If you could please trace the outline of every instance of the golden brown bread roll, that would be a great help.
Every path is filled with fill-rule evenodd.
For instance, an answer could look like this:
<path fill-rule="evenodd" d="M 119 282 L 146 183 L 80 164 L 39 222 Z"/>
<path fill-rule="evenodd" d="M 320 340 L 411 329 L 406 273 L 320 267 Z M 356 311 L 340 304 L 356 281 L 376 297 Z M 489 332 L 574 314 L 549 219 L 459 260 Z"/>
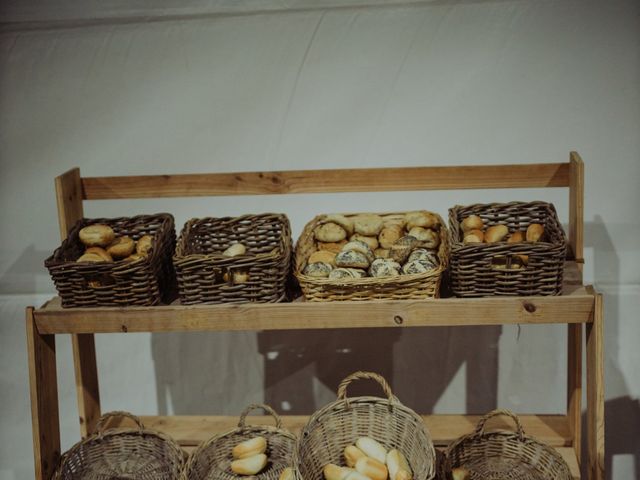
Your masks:
<path fill-rule="evenodd" d="M 94 224 L 85 227 L 80 230 L 79 235 L 80 241 L 87 246 L 94 246 L 105 247 L 112 243 L 115 237 L 115 233 L 112 228 L 107 225 L 101 224 Z"/>
<path fill-rule="evenodd" d="M 384 227 L 381 231 L 378 237 L 379 244 L 382 248 L 387 249 L 391 247 L 398 239 L 402 237 L 402 227 L 398 225 L 390 225 Z"/>
<path fill-rule="evenodd" d="M 331 463 L 326 465 L 323 469 L 323 473 L 325 480 L 345 480 L 353 470 L 336 465 Z"/>
<path fill-rule="evenodd" d="M 355 467 L 356 471 L 364 475 L 372 480 L 387 480 L 388 474 L 388 470 L 384 463 L 377 460 L 373 458 L 364 457 L 357 460 Z"/>
<path fill-rule="evenodd" d="M 482 243 L 484 240 L 484 233 L 480 230 L 473 230 L 466 232 L 463 241 L 463 243 Z"/>
<path fill-rule="evenodd" d="M 238 444 L 232 448 L 232 456 L 236 459 L 240 459 L 250 457 L 262 453 L 266 452 L 267 443 L 266 438 L 258 436 L 242 442 Z"/>
<path fill-rule="evenodd" d="M 226 249 L 222 253 L 223 256 L 232 257 L 243 255 L 246 253 L 246 248 L 244 244 L 240 243 L 236 243 L 231 245 Z M 142 239 L 142 238 L 138 242 L 138 246 Z"/>
<path fill-rule="evenodd" d="M 374 255 L 377 258 L 389 258 L 389 249 L 385 249 L 380 248 L 376 249 L 375 248 Z"/>
<path fill-rule="evenodd" d="M 79 257 L 76 262 L 95 262 L 93 263 L 101 262 L 105 262 L 106 260 L 101 256 L 95 253 L 86 253 Z"/>
<path fill-rule="evenodd" d="M 544 233 L 544 227 L 540 224 L 534 223 L 529 225 L 526 232 L 526 240 L 529 242 L 535 242 L 540 241 Z"/>
<path fill-rule="evenodd" d="M 345 447 L 344 452 L 345 462 L 347 466 L 352 468 L 355 467 L 357 461 L 361 458 L 366 458 L 366 455 L 358 448 L 354 445 L 349 445 Z"/>
<path fill-rule="evenodd" d="M 356 442 L 356 446 L 366 455 L 371 458 L 375 459 L 384 464 L 386 460 L 386 456 L 387 452 L 385 448 L 378 442 L 374 439 L 370 437 L 360 437 Z"/>
<path fill-rule="evenodd" d="M 519 231 L 514 231 L 514 232 L 510 234 L 508 239 L 507 242 L 510 243 L 519 243 L 524 241 L 524 237 L 523 232 Z"/>
<path fill-rule="evenodd" d="M 225 282 L 229 282 L 231 278 L 233 284 L 238 284 L 247 283 L 249 280 L 249 273 L 245 271 L 233 271 L 231 276 L 228 271 L 223 274 L 223 279 Z"/>
<path fill-rule="evenodd" d="M 120 259 L 125 258 L 129 256 L 133 253 L 135 248 L 135 244 L 134 240 L 127 236 L 123 236 L 115 238 L 113 242 L 108 246 L 106 251 L 115 259 Z"/>
<path fill-rule="evenodd" d="M 409 231 L 408 235 L 416 238 L 420 243 L 423 247 L 427 248 L 434 249 L 438 247 L 440 243 L 440 239 L 438 235 L 434 230 L 428 229 L 421 227 L 414 227 Z"/>
<path fill-rule="evenodd" d="M 318 250 L 324 250 L 332 252 L 339 253 L 342 249 L 343 246 L 347 243 L 348 243 L 346 239 L 338 242 L 318 242 L 317 245 Z"/>
<path fill-rule="evenodd" d="M 355 234 L 350 237 L 349 241 L 360 241 L 365 243 L 372 249 L 370 250 L 375 250 L 379 247 L 379 243 L 377 237 L 367 236 L 359 234 Z"/>
<path fill-rule="evenodd" d="M 314 233 L 316 239 L 321 242 L 338 242 L 345 239 L 347 236 L 346 230 L 339 225 L 330 221 L 329 223 L 324 223 L 315 228 Z"/>
<path fill-rule="evenodd" d="M 401 471 L 406 472 L 411 478 L 411 469 L 406 458 L 400 451 L 396 449 L 392 449 L 387 453 L 386 460 L 386 464 L 388 468 L 389 476 L 390 480 L 403 480 L 397 478 L 397 474 Z"/>
<path fill-rule="evenodd" d="M 429 212 L 423 211 L 418 211 L 414 212 L 409 212 L 405 214 L 406 225 L 406 229 L 410 230 L 415 227 L 430 228 L 435 228 L 439 225 L 439 221 L 436 215 Z"/>
<path fill-rule="evenodd" d="M 136 253 L 134 253 L 128 257 L 124 258 L 123 261 L 131 262 L 140 261 L 138 260 L 143 260 L 147 257 L 145 255 L 141 255 Z"/>
<path fill-rule="evenodd" d="M 102 248 L 100 247 L 90 247 L 85 250 L 85 254 L 89 253 L 90 254 L 95 254 L 103 258 L 103 260 L 109 262 L 113 261 L 113 259 L 109 253 Z"/>
<path fill-rule="evenodd" d="M 396 473 L 395 480 L 412 480 L 412 475 L 410 472 L 401 469 Z"/>
<path fill-rule="evenodd" d="M 484 226 L 484 222 L 483 222 L 482 218 L 476 215 L 471 215 L 462 220 L 461 225 L 463 232 L 466 232 L 472 230 L 483 230 Z"/>
<path fill-rule="evenodd" d="M 484 241 L 487 243 L 492 243 L 504 241 L 509 233 L 507 226 L 503 225 L 497 225 L 487 228 L 484 235 Z"/>
<path fill-rule="evenodd" d="M 338 225 L 344 229 L 348 235 L 352 235 L 354 232 L 354 223 L 352 219 L 340 214 L 329 214 L 323 219 L 321 223 L 334 223 Z"/>
<path fill-rule="evenodd" d="M 278 480 L 293 480 L 293 469 L 290 467 L 286 467 L 281 473 Z"/>
<path fill-rule="evenodd" d="M 382 229 L 384 224 L 383 219 L 379 215 L 373 214 L 361 214 L 354 217 L 354 229 L 356 233 L 367 236 L 377 236 Z"/>
<path fill-rule="evenodd" d="M 322 262 L 330 264 L 335 267 L 335 262 L 336 252 L 332 252 L 327 250 L 319 250 L 310 255 L 307 263 L 311 264 L 312 263 Z"/>
<path fill-rule="evenodd" d="M 470 480 L 470 473 L 467 469 L 463 468 L 453 468 L 451 474 L 452 472 L 452 476 L 453 480 Z"/>
<path fill-rule="evenodd" d="M 386 215 L 382 217 L 383 219 L 383 223 L 384 227 L 395 226 L 399 227 L 402 229 L 404 229 L 406 225 L 406 219 L 404 214 L 389 214 L 391 215 Z"/>
<path fill-rule="evenodd" d="M 241 475 L 255 475 L 265 468 L 267 461 L 267 456 L 263 453 L 235 460 L 231 464 L 231 470 L 235 473 Z"/>
<path fill-rule="evenodd" d="M 143 255 L 148 255 L 153 245 L 153 237 L 149 235 L 145 235 L 139 238 L 136 244 L 136 253 Z"/>

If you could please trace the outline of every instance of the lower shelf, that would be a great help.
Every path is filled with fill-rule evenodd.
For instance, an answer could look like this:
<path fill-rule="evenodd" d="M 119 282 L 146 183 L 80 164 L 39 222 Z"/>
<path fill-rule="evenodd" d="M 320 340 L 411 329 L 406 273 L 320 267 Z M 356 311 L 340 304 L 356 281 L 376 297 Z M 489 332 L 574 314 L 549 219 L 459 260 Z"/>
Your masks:
<path fill-rule="evenodd" d="M 236 428 L 238 420 L 238 416 L 141 416 L 141 420 L 146 427 L 170 434 L 187 451 L 193 450 L 197 445 L 214 435 Z M 580 479 L 580 467 L 572 443 L 572 439 L 566 415 L 521 415 L 520 419 L 526 433 L 556 448 L 568 464 L 574 479 Z M 430 432 L 436 446 L 442 448 L 459 437 L 472 431 L 481 417 L 477 415 L 423 415 L 424 422 Z M 308 416 L 282 416 L 283 426 L 297 434 L 308 420 Z M 252 416 L 246 422 L 250 424 L 273 424 L 273 418 L 265 416 Z M 497 429 L 510 429 L 514 428 L 507 421 L 497 418 L 491 422 Z M 129 420 L 116 419 L 107 425 L 115 427 L 124 424 Z"/>

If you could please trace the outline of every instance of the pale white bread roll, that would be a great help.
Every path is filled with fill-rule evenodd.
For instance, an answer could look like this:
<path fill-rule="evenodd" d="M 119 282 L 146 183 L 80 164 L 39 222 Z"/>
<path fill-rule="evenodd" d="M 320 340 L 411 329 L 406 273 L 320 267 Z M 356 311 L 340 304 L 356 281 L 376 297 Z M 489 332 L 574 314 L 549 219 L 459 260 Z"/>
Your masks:
<path fill-rule="evenodd" d="M 241 475 L 255 475 L 264 469 L 267 463 L 267 456 L 263 453 L 244 458 L 235 460 L 231 464 L 231 470 L 235 473 Z"/>
<path fill-rule="evenodd" d="M 112 228 L 107 225 L 99 224 L 94 224 L 82 228 L 79 232 L 80 241 L 87 246 L 94 246 L 105 247 L 112 243 L 115 237 L 115 233 Z"/>
<path fill-rule="evenodd" d="M 347 445 L 344 450 L 344 455 L 347 466 L 352 468 L 355 467 L 357 461 L 361 458 L 366 458 L 366 456 L 360 449 L 353 445 Z"/>
<path fill-rule="evenodd" d="M 290 467 L 286 467 L 281 473 L 278 480 L 293 480 L 293 469 Z"/>
<path fill-rule="evenodd" d="M 325 480 L 345 480 L 354 470 L 349 468 L 341 467 L 337 465 L 331 463 L 326 465 L 323 469 L 323 473 Z"/>
<path fill-rule="evenodd" d="M 246 253 L 246 246 L 241 243 L 237 243 L 228 247 L 221 255 L 231 257 L 243 255 Z"/>
<path fill-rule="evenodd" d="M 242 442 L 233 447 L 232 454 L 235 459 L 240 459 L 250 457 L 262 453 L 266 452 L 267 443 L 266 438 L 258 436 Z"/>
<path fill-rule="evenodd" d="M 388 471 L 385 464 L 373 458 L 364 457 L 359 459 L 356 463 L 355 467 L 356 471 L 368 477 L 372 480 L 387 480 L 388 475 Z"/>
<path fill-rule="evenodd" d="M 411 476 L 411 469 L 406 458 L 400 451 L 396 449 L 392 449 L 387 453 L 386 460 L 386 464 L 389 472 L 389 476 L 390 480 L 402 480 L 400 479 L 396 479 L 398 472 L 403 471 L 408 472 Z"/>
<path fill-rule="evenodd" d="M 429 212 L 423 211 L 418 211 L 414 212 L 409 212 L 405 214 L 406 224 L 406 229 L 410 230 L 415 227 L 431 228 L 435 228 L 439 225 L 439 221 L 437 216 Z"/>
<path fill-rule="evenodd" d="M 374 439 L 370 437 L 360 437 L 356 442 L 356 446 L 364 453 L 369 457 L 379 461 L 379 462 L 384 463 L 386 459 L 387 450 L 378 442 Z"/>

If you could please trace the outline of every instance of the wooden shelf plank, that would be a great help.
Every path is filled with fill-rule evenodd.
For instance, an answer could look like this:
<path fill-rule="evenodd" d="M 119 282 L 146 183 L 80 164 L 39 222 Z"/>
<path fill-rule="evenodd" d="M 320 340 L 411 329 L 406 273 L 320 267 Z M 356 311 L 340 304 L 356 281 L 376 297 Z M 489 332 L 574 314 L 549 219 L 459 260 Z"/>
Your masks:
<path fill-rule="evenodd" d="M 100 177 L 82 177 L 83 198 L 87 200 L 131 198 L 144 198 L 276 194 L 358 192 L 381 191 L 410 191 L 456 189 L 569 187 L 569 163 L 547 163 L 541 164 L 495 165 L 353 169 L 340 169 L 258 172 Z"/>

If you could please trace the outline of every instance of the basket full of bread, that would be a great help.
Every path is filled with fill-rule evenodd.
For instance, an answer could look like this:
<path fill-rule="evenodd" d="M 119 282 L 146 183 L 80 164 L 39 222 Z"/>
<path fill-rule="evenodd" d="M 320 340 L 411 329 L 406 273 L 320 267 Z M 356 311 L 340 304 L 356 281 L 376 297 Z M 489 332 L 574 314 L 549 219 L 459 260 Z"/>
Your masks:
<path fill-rule="evenodd" d="M 479 204 L 467 206 L 455 206 L 449 210 L 449 229 L 451 252 L 449 265 L 450 269 L 451 289 L 457 297 L 474 297 L 498 295 L 516 296 L 543 295 L 560 295 L 562 291 L 563 270 L 566 257 L 567 241 L 553 204 L 537 201 L 533 202 L 522 202 Z"/>
<path fill-rule="evenodd" d="M 415 212 L 379 214 L 374 213 L 318 215 L 306 225 L 297 243 L 294 270 L 306 300 L 313 301 L 392 299 L 414 299 L 438 297 L 441 278 L 448 262 L 448 240 L 445 227 L 440 216 L 429 211 L 413 211 Z"/>
<path fill-rule="evenodd" d="M 282 477 L 290 477 L 292 473 L 291 467 L 296 439 L 294 435 L 287 430 L 282 428 L 281 419 L 270 406 L 262 404 L 249 405 L 242 413 L 237 428 L 220 435 L 215 436 L 201 444 L 190 456 L 182 473 L 181 480 L 240 480 L 250 478 L 254 480 L 277 480 Z M 247 416 L 253 409 L 261 409 L 275 419 L 275 426 L 267 425 L 247 425 Z"/>
<path fill-rule="evenodd" d="M 399 401 L 384 378 L 376 373 L 358 371 L 345 378 L 338 387 L 338 399 L 315 413 L 303 428 L 295 451 L 293 467 L 295 480 L 432 480 L 435 475 L 436 461 L 435 450 L 430 436 L 424 425 L 422 418 Z M 370 379 L 380 383 L 386 398 L 371 396 L 347 397 L 347 386 L 358 379 Z"/>
<path fill-rule="evenodd" d="M 569 467 L 560 454 L 553 448 L 525 434 L 518 417 L 510 411 L 498 409 L 488 413 L 478 422 L 475 431 L 456 440 L 446 450 L 443 471 L 444 477 L 454 480 L 568 480 L 572 478 Z M 489 430 L 486 425 L 489 420 L 500 415 L 510 418 L 515 425 L 515 429 Z"/>
<path fill-rule="evenodd" d="M 173 217 L 169 214 L 161 214 L 105 219 L 83 219 L 77 222 L 61 245 L 45 262 L 61 299 L 62 307 L 131 306 L 147 306 L 169 301 L 175 296 L 175 276 L 171 259 L 176 240 Z"/>
<path fill-rule="evenodd" d="M 287 282 L 290 271 L 292 245 L 289 220 L 284 214 L 264 213 L 230 217 L 191 219 L 185 225 L 180 234 L 173 259 L 177 277 L 180 301 L 184 304 L 208 303 L 275 302 L 284 300 L 287 295 Z"/>

